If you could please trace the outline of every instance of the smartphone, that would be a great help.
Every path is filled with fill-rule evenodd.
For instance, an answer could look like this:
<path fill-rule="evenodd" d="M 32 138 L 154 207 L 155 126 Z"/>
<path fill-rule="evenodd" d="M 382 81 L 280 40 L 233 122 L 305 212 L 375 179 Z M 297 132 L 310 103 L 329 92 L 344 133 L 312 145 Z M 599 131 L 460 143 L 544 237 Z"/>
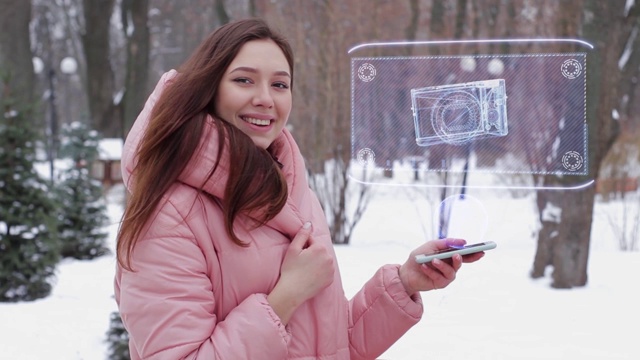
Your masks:
<path fill-rule="evenodd" d="M 498 245 L 492 241 L 477 243 L 463 246 L 461 247 L 452 247 L 434 252 L 436 253 L 416 255 L 416 262 L 421 263 L 426 263 L 431 261 L 434 259 L 444 259 L 451 258 L 454 254 L 466 255 L 478 252 L 494 249 Z"/>

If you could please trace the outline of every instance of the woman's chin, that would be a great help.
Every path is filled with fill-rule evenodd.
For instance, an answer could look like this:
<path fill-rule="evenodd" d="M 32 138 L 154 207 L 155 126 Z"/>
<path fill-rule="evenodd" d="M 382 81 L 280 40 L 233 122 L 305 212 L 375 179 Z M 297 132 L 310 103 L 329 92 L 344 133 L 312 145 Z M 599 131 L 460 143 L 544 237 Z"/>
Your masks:
<path fill-rule="evenodd" d="M 268 149 L 271 144 L 274 141 L 271 141 L 263 137 L 251 137 L 252 140 L 256 146 L 262 149 Z"/>

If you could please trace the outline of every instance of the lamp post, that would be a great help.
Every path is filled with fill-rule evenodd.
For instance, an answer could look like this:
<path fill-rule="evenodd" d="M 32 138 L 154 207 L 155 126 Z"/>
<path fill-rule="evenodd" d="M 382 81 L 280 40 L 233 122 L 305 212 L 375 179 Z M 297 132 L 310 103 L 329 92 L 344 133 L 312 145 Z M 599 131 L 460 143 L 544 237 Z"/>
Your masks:
<path fill-rule="evenodd" d="M 55 104 L 54 80 L 55 72 L 50 65 L 47 70 L 47 88 L 46 97 L 49 104 L 49 116 L 47 120 L 47 126 L 45 131 L 46 139 L 46 148 L 47 160 L 49 163 L 49 171 L 50 179 L 53 183 L 54 177 L 54 160 L 55 156 L 52 140 L 52 135 L 54 132 L 54 128 L 57 127 L 57 118 Z M 38 57 L 33 57 L 32 60 L 34 73 L 38 75 L 42 74 L 45 70 L 46 67 L 42 59 Z"/>
<path fill-rule="evenodd" d="M 49 115 L 47 131 L 47 157 L 49 162 L 50 178 L 51 182 L 54 182 L 54 163 L 56 156 L 56 143 L 55 139 L 57 135 L 57 129 L 58 125 L 57 112 L 55 100 L 55 88 L 54 84 L 56 75 L 53 66 L 49 66 L 47 73 L 48 94 L 49 110 Z"/>
<path fill-rule="evenodd" d="M 465 143 L 465 162 L 463 170 L 463 174 L 462 185 L 460 194 L 460 198 L 463 199 L 466 193 L 466 189 L 467 185 L 470 156 L 472 149 L 472 142 Z M 475 72 L 477 64 L 475 59 L 472 57 L 466 57 L 461 59 L 460 67 L 463 71 L 468 72 Z"/>
<path fill-rule="evenodd" d="M 68 56 L 61 60 L 60 65 L 60 70 L 65 76 L 62 77 L 64 82 L 64 113 L 63 122 L 71 122 L 73 119 L 72 113 L 73 113 L 72 107 L 70 101 L 71 96 L 69 91 L 72 89 L 71 82 L 72 76 L 76 73 L 78 66 L 76 59 L 72 57 Z"/>
<path fill-rule="evenodd" d="M 47 156 L 49 164 L 50 176 L 52 183 L 55 178 L 55 168 L 54 164 L 57 154 L 59 143 L 58 132 L 59 134 L 59 122 L 56 101 L 56 70 L 52 65 L 48 66 L 47 76 L 48 94 L 47 98 L 49 105 L 49 116 L 47 129 L 46 133 L 47 137 Z M 59 65 L 60 71 L 66 75 L 72 75 L 76 73 L 77 69 L 77 61 L 72 57 L 64 57 Z M 34 70 L 37 74 L 44 70 L 43 62 L 39 58 L 34 58 Z M 68 79 L 66 79 L 67 84 L 65 88 L 65 112 L 69 113 L 69 102 Z"/>

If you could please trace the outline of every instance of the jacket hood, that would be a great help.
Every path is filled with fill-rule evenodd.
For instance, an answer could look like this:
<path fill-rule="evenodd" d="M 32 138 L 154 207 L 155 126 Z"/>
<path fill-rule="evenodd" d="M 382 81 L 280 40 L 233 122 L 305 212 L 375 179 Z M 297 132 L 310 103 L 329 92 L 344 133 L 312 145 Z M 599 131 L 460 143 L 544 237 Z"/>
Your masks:
<path fill-rule="evenodd" d="M 266 224 L 292 238 L 307 219 L 303 218 L 299 210 L 302 201 L 308 187 L 304 162 L 298 147 L 289 131 L 284 127 L 282 132 L 274 142 L 275 156 L 282 165 L 282 171 L 285 176 L 289 193 L 286 204 L 278 215 Z M 225 144 L 217 169 L 211 177 L 205 181 L 207 176 L 216 163 L 218 155 L 218 135 L 213 118 L 207 115 L 205 126 L 198 148 L 177 180 L 195 188 L 202 186 L 205 192 L 221 199 L 225 189 L 230 167 L 234 165 L 229 163 L 229 142 Z M 131 183 L 135 175 L 135 170 L 137 149 L 143 137 L 150 120 L 152 110 L 164 90 L 178 74 L 174 69 L 163 75 L 145 104 L 144 108 L 136 120 L 125 141 L 122 158 L 122 168 L 123 180 L 127 188 L 131 191 Z"/>

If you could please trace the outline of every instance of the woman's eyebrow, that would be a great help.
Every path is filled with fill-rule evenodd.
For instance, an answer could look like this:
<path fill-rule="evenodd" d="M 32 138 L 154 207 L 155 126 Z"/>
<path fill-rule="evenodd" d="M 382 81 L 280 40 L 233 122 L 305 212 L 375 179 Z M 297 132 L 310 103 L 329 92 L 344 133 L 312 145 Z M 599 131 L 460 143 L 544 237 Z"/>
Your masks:
<path fill-rule="evenodd" d="M 273 75 L 284 76 L 291 78 L 289 77 L 291 77 L 289 73 L 285 71 L 277 71 L 273 73 L 275 74 Z"/>
<path fill-rule="evenodd" d="M 240 66 L 230 71 L 229 73 L 233 73 L 239 71 L 244 71 L 252 73 L 257 73 L 259 72 L 256 68 L 244 66 Z M 275 70 L 274 75 L 281 76 L 291 77 L 289 73 L 286 71 L 276 71 Z"/>

